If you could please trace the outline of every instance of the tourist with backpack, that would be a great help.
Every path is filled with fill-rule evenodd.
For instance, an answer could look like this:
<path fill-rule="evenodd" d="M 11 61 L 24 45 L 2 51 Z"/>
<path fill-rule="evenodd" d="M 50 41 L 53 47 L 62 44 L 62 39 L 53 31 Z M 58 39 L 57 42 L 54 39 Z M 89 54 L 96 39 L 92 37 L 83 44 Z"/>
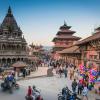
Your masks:
<path fill-rule="evenodd" d="M 76 92 L 77 84 L 76 79 L 74 79 L 74 81 L 72 83 L 72 88 L 74 94 Z"/>
<path fill-rule="evenodd" d="M 78 86 L 78 95 L 81 95 L 83 88 L 83 86 L 80 80 L 79 79 Z"/>

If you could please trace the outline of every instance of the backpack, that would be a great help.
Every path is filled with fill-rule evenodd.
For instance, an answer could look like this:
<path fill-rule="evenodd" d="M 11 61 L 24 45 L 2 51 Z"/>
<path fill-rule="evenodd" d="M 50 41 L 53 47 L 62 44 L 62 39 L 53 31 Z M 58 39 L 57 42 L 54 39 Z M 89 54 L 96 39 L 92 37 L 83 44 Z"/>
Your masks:
<path fill-rule="evenodd" d="M 76 88 L 77 84 L 78 83 L 74 81 L 72 84 L 72 88 Z"/>
<path fill-rule="evenodd" d="M 78 83 L 78 88 L 82 88 L 83 87 L 81 83 Z"/>

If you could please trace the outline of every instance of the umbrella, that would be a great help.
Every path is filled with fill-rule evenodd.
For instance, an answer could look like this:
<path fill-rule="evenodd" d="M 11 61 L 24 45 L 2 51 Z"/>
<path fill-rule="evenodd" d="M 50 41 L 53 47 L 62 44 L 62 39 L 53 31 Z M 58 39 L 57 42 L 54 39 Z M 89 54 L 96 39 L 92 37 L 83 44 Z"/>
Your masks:
<path fill-rule="evenodd" d="M 14 67 L 18 68 L 22 67 L 26 67 L 29 66 L 25 63 L 21 61 L 19 61 L 15 63 L 11 66 Z"/>

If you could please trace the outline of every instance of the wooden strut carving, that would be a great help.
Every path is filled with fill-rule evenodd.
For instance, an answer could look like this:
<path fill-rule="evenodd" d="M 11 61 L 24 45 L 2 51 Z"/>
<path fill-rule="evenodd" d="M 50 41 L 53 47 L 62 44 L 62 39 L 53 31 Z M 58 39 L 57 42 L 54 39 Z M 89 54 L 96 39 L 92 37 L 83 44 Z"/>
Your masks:
<path fill-rule="evenodd" d="M 98 41 L 93 41 L 89 42 L 90 45 L 94 47 L 96 47 L 100 46 L 100 40 L 96 40 Z"/>

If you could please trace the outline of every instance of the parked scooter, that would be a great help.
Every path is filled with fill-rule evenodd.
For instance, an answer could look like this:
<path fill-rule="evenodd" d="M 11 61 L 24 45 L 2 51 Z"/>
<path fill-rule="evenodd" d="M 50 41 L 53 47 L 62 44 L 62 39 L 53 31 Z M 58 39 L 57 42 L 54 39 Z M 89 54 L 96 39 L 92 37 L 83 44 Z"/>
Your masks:
<path fill-rule="evenodd" d="M 58 100 L 81 100 L 79 97 L 78 98 L 76 93 L 72 93 L 68 88 L 69 87 L 65 87 L 62 89 L 62 93 L 61 91 L 59 95 L 58 93 Z"/>
<path fill-rule="evenodd" d="M 69 91 L 68 87 L 65 87 L 61 90 L 63 91 L 59 93 L 61 94 L 58 94 L 58 100 L 66 100 L 69 96 Z"/>

